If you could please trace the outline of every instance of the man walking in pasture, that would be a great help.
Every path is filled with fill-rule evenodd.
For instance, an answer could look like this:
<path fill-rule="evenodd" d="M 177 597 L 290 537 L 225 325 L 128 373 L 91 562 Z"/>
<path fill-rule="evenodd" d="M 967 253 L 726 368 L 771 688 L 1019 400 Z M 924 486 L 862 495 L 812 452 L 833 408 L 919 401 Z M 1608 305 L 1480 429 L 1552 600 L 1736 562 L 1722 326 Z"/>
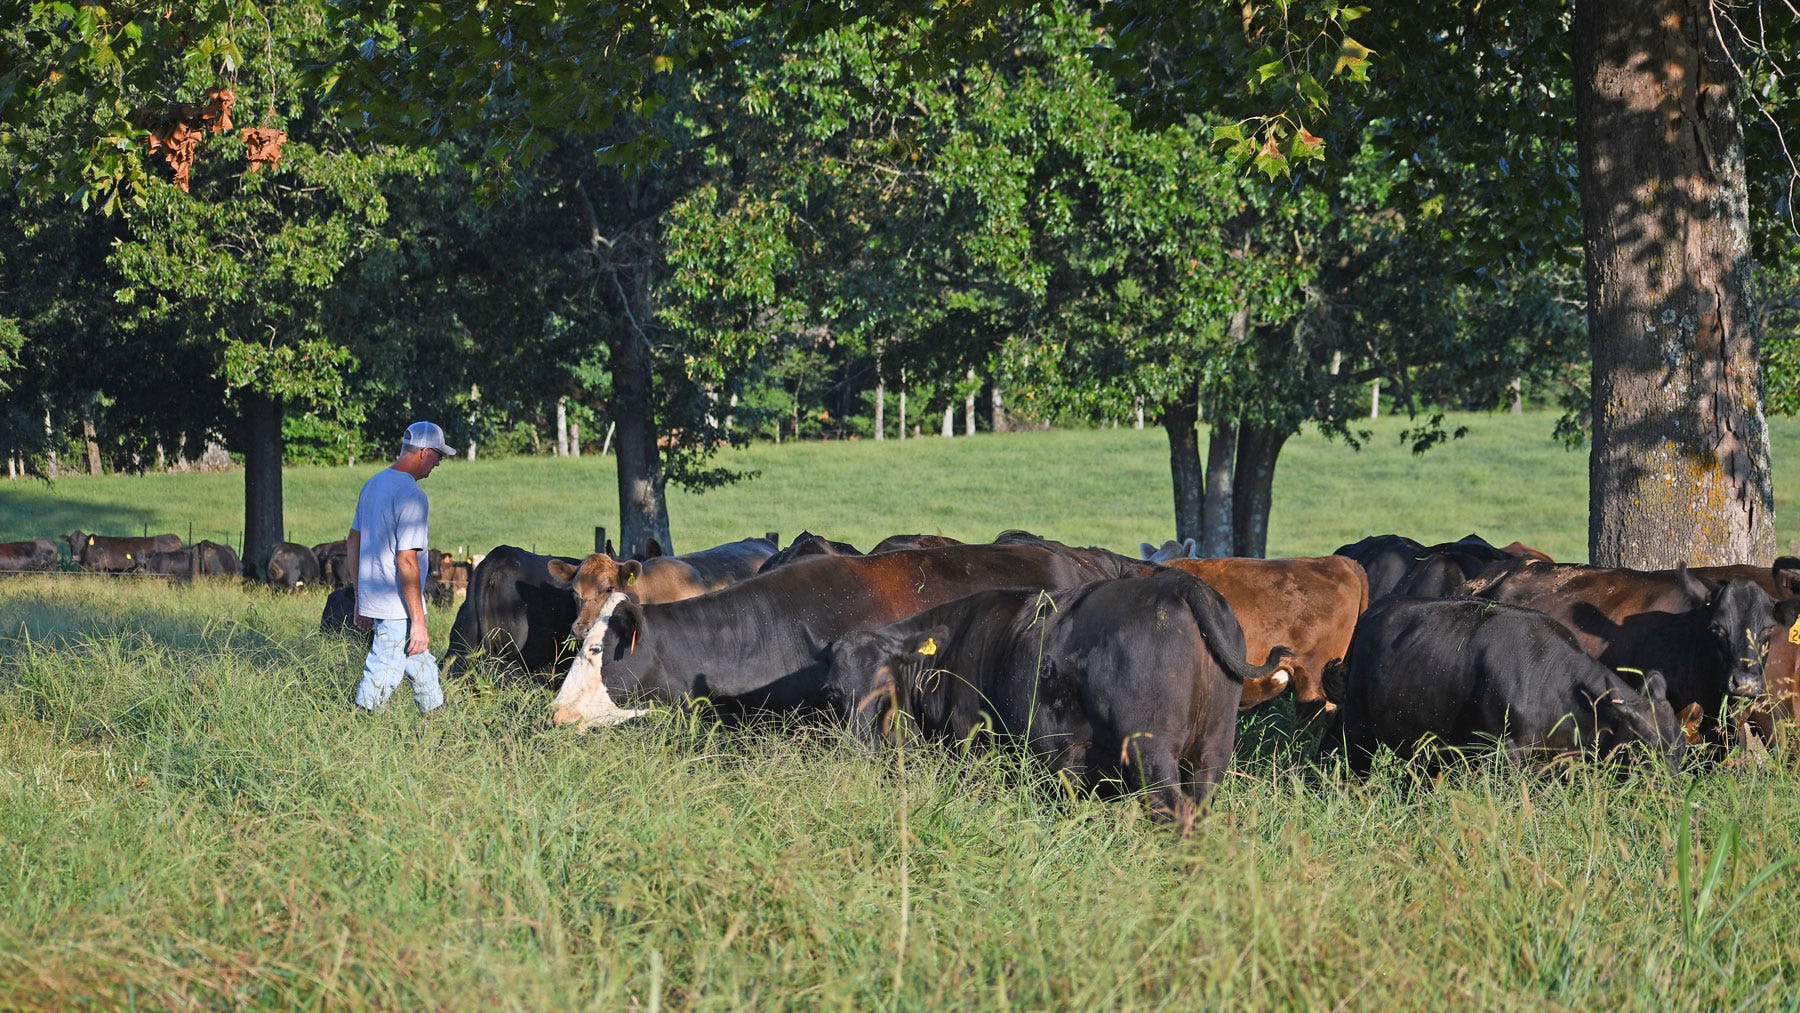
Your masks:
<path fill-rule="evenodd" d="M 371 477 L 361 489 L 347 543 L 348 568 L 356 580 L 356 626 L 363 630 L 375 633 L 355 697 L 355 707 L 370 711 L 381 709 L 403 678 L 410 678 L 416 702 L 424 714 L 444 704 L 437 661 L 429 651 L 423 584 L 428 570 L 428 501 L 418 483 L 427 477 L 443 458 L 457 453 L 445 444 L 441 427 L 423 420 L 408 427 L 394 464 Z"/>

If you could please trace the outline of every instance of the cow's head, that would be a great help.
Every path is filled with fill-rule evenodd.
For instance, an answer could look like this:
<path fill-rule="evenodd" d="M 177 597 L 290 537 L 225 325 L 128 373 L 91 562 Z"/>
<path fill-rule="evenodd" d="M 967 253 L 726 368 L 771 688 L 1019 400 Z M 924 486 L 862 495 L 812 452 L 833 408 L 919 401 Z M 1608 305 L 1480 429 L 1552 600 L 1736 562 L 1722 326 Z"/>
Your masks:
<path fill-rule="evenodd" d="M 1759 695 L 1764 691 L 1764 671 L 1771 637 L 1779 630 L 1785 637 L 1800 617 L 1800 597 L 1790 597 L 1778 603 L 1752 580 L 1738 576 L 1720 584 L 1689 572 L 1684 563 L 1677 571 L 1688 593 L 1703 602 L 1710 637 L 1723 662 L 1726 673 L 1726 690 L 1731 696 L 1748 697 Z"/>
<path fill-rule="evenodd" d="M 615 591 L 605 596 L 553 704 L 553 721 L 557 724 L 585 729 L 593 726 L 618 724 L 648 712 L 642 709 L 624 709 L 614 701 L 604 682 L 608 667 L 618 665 L 626 658 L 647 647 L 643 642 L 643 613 L 637 602 L 627 594 Z"/>
<path fill-rule="evenodd" d="M 919 700 L 929 691 L 922 681 L 949 637 L 947 628 L 940 625 L 905 637 L 883 631 L 852 631 L 832 643 L 826 689 L 828 702 L 865 745 L 893 744 L 904 735 L 904 717 L 916 717 Z"/>
<path fill-rule="evenodd" d="M 1689 741 L 1688 731 L 1667 700 L 1665 679 L 1661 672 L 1653 670 L 1645 674 L 1641 693 L 1630 689 L 1620 681 L 1594 701 L 1599 754 L 1604 757 L 1623 751 L 1638 758 L 1659 760 L 1671 773 L 1679 773 L 1681 760 Z M 1697 706 L 1689 717 L 1698 719 Z"/>
<path fill-rule="evenodd" d="M 634 560 L 622 562 L 604 553 L 595 553 L 588 556 L 577 566 L 558 560 L 550 560 L 547 565 L 552 576 L 558 580 L 569 583 L 577 598 L 578 608 L 571 630 L 575 637 L 584 638 L 597 620 L 610 595 L 617 591 L 632 591 L 643 570 L 642 563 Z"/>

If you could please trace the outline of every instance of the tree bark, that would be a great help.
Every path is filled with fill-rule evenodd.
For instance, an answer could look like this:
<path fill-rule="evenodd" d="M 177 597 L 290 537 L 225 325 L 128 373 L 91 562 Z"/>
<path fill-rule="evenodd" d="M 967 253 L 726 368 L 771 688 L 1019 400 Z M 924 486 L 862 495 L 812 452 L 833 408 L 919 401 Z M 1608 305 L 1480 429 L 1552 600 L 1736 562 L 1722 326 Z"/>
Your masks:
<path fill-rule="evenodd" d="M 1573 44 L 1589 328 L 1593 361 L 1589 555 L 1599 565 L 1660 568 L 1685 560 L 1693 564 L 1768 563 L 1775 551 L 1770 459 L 1758 334 L 1750 305 L 1752 259 L 1737 76 L 1715 30 L 1708 4 L 1697 0 L 1577 0 Z"/>
<path fill-rule="evenodd" d="M 1260 558 L 1265 555 L 1273 479 L 1278 455 L 1289 434 L 1273 427 L 1243 424 L 1239 429 L 1236 459 L 1233 516 L 1235 555 Z"/>
<path fill-rule="evenodd" d="M 973 435 L 976 431 L 976 401 L 979 388 L 978 386 L 972 386 L 965 399 L 965 435 Z M 967 374 L 968 381 L 973 385 L 976 380 L 976 371 L 971 367 Z"/>
<path fill-rule="evenodd" d="M 1197 405 L 1192 400 L 1162 405 L 1160 416 L 1169 442 L 1174 504 L 1176 539 L 1201 538 L 1203 529 L 1202 504 L 1206 493 L 1204 476 L 1199 455 L 1197 428 L 1198 416 Z"/>
<path fill-rule="evenodd" d="M 954 405 L 946 406 L 941 432 L 941 436 L 946 438 L 954 436 Z"/>
<path fill-rule="evenodd" d="M 88 472 L 91 476 L 100 476 L 103 472 L 101 459 L 93 413 L 93 404 L 91 400 L 83 407 L 82 424 Z"/>
<path fill-rule="evenodd" d="M 1008 429 L 1003 402 L 1002 390 L 998 382 L 994 381 L 991 386 L 990 401 L 990 431 L 997 433 L 1004 432 Z"/>
<path fill-rule="evenodd" d="M 665 490 L 665 478 L 661 471 L 652 397 L 652 372 L 649 347 L 634 334 L 626 332 L 613 350 L 614 403 L 611 410 L 617 424 L 617 478 L 620 508 L 621 537 L 620 548 L 627 555 L 640 554 L 653 537 L 667 554 L 675 553 L 670 535 Z"/>
<path fill-rule="evenodd" d="M 246 391 L 243 397 L 246 440 L 243 450 L 245 465 L 245 506 L 244 539 L 241 556 L 248 576 L 261 580 L 270 551 L 283 539 L 284 522 L 282 468 L 284 445 L 282 430 L 283 406 L 281 400 L 258 392 Z"/>
<path fill-rule="evenodd" d="M 1232 556 L 1236 548 L 1234 517 L 1235 460 L 1237 448 L 1237 427 L 1234 419 L 1215 419 L 1211 422 L 1205 480 L 1205 495 L 1202 511 L 1201 555 L 1205 557 Z"/>
<path fill-rule="evenodd" d="M 874 417 L 874 439 L 878 441 L 885 441 L 885 382 L 881 377 L 878 368 L 875 394 Z"/>
<path fill-rule="evenodd" d="M 565 396 L 556 401 L 556 455 L 560 457 L 569 456 L 569 435 L 567 413 L 567 400 Z"/>

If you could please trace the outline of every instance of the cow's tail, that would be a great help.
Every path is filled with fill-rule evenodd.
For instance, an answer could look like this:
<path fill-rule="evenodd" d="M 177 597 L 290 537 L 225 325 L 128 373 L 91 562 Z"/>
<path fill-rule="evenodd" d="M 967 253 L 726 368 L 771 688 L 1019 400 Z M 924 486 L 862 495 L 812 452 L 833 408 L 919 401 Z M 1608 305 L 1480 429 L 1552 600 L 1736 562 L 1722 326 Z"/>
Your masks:
<path fill-rule="evenodd" d="M 1286 662 L 1295 655 L 1286 645 L 1272 647 L 1261 666 L 1251 665 L 1245 655 L 1247 650 L 1242 630 L 1228 604 L 1217 592 L 1198 578 L 1183 574 L 1190 578 L 1184 582 L 1184 598 L 1213 656 L 1232 679 L 1241 683 L 1247 680 L 1267 678 L 1283 668 Z"/>

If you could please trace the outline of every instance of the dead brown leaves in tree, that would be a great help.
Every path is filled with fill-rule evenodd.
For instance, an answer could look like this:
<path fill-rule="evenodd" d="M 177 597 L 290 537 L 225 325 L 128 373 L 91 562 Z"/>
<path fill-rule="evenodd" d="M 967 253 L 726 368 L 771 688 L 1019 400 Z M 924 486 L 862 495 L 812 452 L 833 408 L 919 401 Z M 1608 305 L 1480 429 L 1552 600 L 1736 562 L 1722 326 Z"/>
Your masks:
<path fill-rule="evenodd" d="M 191 168 L 198 143 L 205 134 L 226 132 L 232 129 L 230 111 L 236 95 L 228 88 L 214 88 L 206 92 L 206 102 L 174 104 L 149 130 L 147 145 L 152 156 L 160 154 L 174 172 L 174 184 L 184 192 L 188 192 Z M 140 118 L 149 118 L 147 111 L 140 111 Z"/>
<path fill-rule="evenodd" d="M 244 129 L 241 133 L 250 172 L 255 172 L 264 167 L 272 169 L 278 164 L 282 147 L 288 138 L 285 131 L 268 127 L 253 127 Z"/>

